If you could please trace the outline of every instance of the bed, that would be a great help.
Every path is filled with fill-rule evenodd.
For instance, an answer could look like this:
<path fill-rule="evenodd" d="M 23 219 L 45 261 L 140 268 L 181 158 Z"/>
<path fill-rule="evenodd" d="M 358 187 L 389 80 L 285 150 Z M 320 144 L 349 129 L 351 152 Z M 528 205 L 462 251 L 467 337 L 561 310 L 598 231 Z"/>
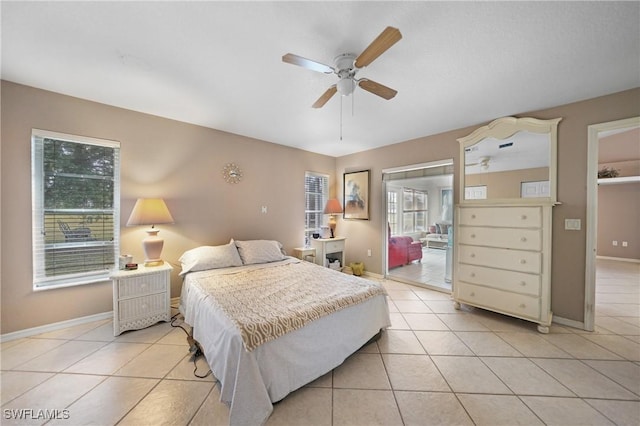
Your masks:
<path fill-rule="evenodd" d="M 230 425 L 259 425 L 265 423 L 273 409 L 272 404 L 284 398 L 291 392 L 320 377 L 343 363 L 345 359 L 390 325 L 386 294 L 381 284 L 326 268 L 284 255 L 279 242 L 266 240 L 232 241 L 228 245 L 201 247 L 187 252 L 181 257 L 183 282 L 180 309 L 187 323 L 193 327 L 193 337 L 199 343 L 214 374 L 220 382 L 221 401 L 230 405 Z"/>

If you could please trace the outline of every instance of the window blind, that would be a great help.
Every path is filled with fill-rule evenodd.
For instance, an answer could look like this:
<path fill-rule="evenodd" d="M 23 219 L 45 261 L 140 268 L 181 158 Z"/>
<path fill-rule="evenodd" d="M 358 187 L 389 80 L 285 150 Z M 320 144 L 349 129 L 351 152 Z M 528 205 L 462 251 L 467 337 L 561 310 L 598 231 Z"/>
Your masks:
<path fill-rule="evenodd" d="M 311 172 L 305 172 L 305 245 L 307 245 L 313 233 L 320 233 L 320 228 L 323 224 L 324 214 L 324 208 L 328 199 L 329 187 L 329 176 L 327 175 Z"/>
<path fill-rule="evenodd" d="M 114 267 L 119 249 L 119 235 L 120 173 L 119 142 L 64 134 L 34 129 L 32 133 L 32 198 L 33 284 L 35 290 L 108 280 L 109 269 Z"/>

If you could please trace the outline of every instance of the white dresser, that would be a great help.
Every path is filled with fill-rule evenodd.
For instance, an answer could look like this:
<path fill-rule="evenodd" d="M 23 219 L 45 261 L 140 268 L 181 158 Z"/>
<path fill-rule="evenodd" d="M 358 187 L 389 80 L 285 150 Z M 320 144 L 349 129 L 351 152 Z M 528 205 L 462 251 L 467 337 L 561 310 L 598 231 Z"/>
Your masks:
<path fill-rule="evenodd" d="M 552 318 L 550 294 L 551 252 L 551 217 L 552 203 L 538 204 L 527 203 L 503 205 L 459 205 L 456 209 L 457 224 L 455 237 L 456 243 L 453 297 L 457 308 L 463 303 L 538 323 L 538 331 L 548 333 Z"/>
<path fill-rule="evenodd" d="M 170 273 L 173 268 L 165 262 L 163 265 L 152 267 L 139 266 L 138 270 L 116 270 L 110 275 L 113 285 L 113 317 L 114 337 L 125 331 L 144 328 L 161 321 L 170 321 Z"/>

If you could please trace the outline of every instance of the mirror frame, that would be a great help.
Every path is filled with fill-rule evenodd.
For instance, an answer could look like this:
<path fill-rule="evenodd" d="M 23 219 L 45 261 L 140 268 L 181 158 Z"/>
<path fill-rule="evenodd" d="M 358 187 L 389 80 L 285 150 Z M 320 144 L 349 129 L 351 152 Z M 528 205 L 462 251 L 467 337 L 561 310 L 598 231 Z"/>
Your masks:
<path fill-rule="evenodd" d="M 527 117 L 523 118 L 509 117 L 504 117 L 495 120 L 488 124 L 477 129 L 467 136 L 457 139 L 460 144 L 460 185 L 459 189 L 460 203 L 476 204 L 483 203 L 535 203 L 546 202 L 557 203 L 557 127 L 562 118 L 543 120 Z M 469 200 L 465 199 L 466 176 L 465 171 L 465 149 L 489 137 L 502 140 L 512 136 L 519 131 L 528 131 L 534 133 L 549 134 L 549 161 L 549 176 L 550 196 L 537 198 L 520 198 L 476 199 Z"/>

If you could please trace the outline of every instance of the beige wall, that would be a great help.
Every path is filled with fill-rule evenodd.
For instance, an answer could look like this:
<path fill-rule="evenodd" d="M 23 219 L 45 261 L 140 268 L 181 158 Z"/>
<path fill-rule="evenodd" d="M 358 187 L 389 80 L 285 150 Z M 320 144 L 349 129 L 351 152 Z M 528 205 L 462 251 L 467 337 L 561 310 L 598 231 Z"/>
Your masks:
<path fill-rule="evenodd" d="M 183 251 L 198 245 L 226 243 L 230 238 L 243 239 L 267 238 L 280 240 L 288 251 L 303 244 L 304 192 L 304 173 L 308 170 L 329 174 L 333 192 L 335 163 L 334 158 L 240 136 L 48 92 L 3 81 L 1 90 L 1 162 L 2 207 L 1 334 L 112 310 L 112 294 L 110 282 L 37 292 L 32 291 L 31 238 L 31 190 L 30 135 L 33 128 L 121 141 L 121 223 L 125 224 L 137 197 L 164 197 L 176 223 L 160 227 L 165 243 L 163 258 L 173 264 L 172 296 L 179 296 L 180 287 L 178 259 Z M 145 236 L 144 227 L 128 228 L 122 227 L 121 252 L 131 253 L 138 262 L 143 260 L 141 241 Z M 235 162 L 244 170 L 244 179 L 237 185 L 226 184 L 220 172 L 227 162 Z M 267 214 L 261 214 L 261 206 L 267 206 Z"/>
<path fill-rule="evenodd" d="M 2 81 L 1 218 L 1 287 L 2 293 L 1 334 L 45 324 L 112 310 L 111 285 L 105 283 L 33 293 L 31 281 L 31 234 L 30 133 L 33 128 L 118 140 L 122 143 L 122 223 L 126 221 L 136 197 L 164 196 L 177 224 L 163 226 L 161 232 L 166 241 L 163 257 L 175 265 L 182 251 L 199 245 L 224 243 L 229 239 L 270 238 L 279 239 L 289 251 L 302 243 L 303 221 L 303 177 L 306 170 L 328 173 L 331 177 L 331 192 L 342 199 L 342 174 L 346 171 L 371 170 L 370 220 L 338 220 L 338 234 L 347 237 L 346 261 L 364 261 L 369 272 L 382 273 L 383 204 L 381 180 L 382 169 L 451 158 L 458 164 L 459 147 L 456 140 L 486 123 L 342 157 L 337 159 L 227 133 L 90 102 Z M 556 315 L 578 321 L 583 319 L 586 231 L 563 231 L 564 218 L 577 218 L 586 223 L 587 126 L 640 115 L 640 88 L 616 94 L 549 109 L 519 114 L 544 119 L 564 117 L 559 126 L 558 151 L 558 198 L 563 204 L 554 209 L 554 224 L 552 282 L 552 307 Z M 142 260 L 141 240 L 145 236 L 142 229 L 122 228 L 121 252 L 131 252 L 138 261 Z M 226 162 L 236 162 L 244 171 L 244 180 L 238 185 L 226 184 L 221 177 L 221 169 Z M 180 283 L 175 269 L 172 279 L 172 296 L 179 295 Z M 458 200 L 458 167 L 453 177 L 454 198 Z M 263 205 L 268 207 L 268 214 L 259 213 Z M 367 258 L 367 249 L 372 249 L 372 256 Z"/>
<path fill-rule="evenodd" d="M 587 127 L 592 124 L 607 122 L 640 115 L 640 88 L 628 91 L 544 110 L 515 114 L 520 117 L 529 116 L 541 119 L 563 118 L 558 127 L 558 199 L 562 204 L 555 207 L 553 213 L 552 308 L 555 315 L 582 323 L 584 316 L 586 245 L 586 229 L 584 225 L 581 231 L 564 231 L 564 218 L 578 218 L 586 225 Z M 488 123 L 479 123 L 475 126 L 412 140 L 398 144 L 338 158 L 336 173 L 338 180 L 345 171 L 371 169 L 371 221 L 351 221 L 341 220 L 338 225 L 341 234 L 347 237 L 347 261 L 364 260 L 367 270 L 382 274 L 383 205 L 381 175 L 383 169 L 449 158 L 454 158 L 459 165 L 459 147 L 456 139 L 467 135 L 476 128 Z M 458 188 L 459 184 L 458 167 L 454 179 L 454 199 L 459 200 Z M 373 257 L 366 257 L 367 247 L 373 250 Z"/>
<path fill-rule="evenodd" d="M 640 222 L 637 217 L 640 210 L 640 182 L 620 184 L 602 184 L 598 186 L 598 222 L 597 255 L 602 256 L 640 260 Z M 640 129 L 636 128 L 628 131 L 601 138 L 598 145 L 599 170 L 606 166 L 618 170 L 620 177 L 640 176 Z M 622 245 L 623 241 L 627 241 L 627 248 Z M 617 241 L 618 245 L 613 247 L 613 241 Z"/>

